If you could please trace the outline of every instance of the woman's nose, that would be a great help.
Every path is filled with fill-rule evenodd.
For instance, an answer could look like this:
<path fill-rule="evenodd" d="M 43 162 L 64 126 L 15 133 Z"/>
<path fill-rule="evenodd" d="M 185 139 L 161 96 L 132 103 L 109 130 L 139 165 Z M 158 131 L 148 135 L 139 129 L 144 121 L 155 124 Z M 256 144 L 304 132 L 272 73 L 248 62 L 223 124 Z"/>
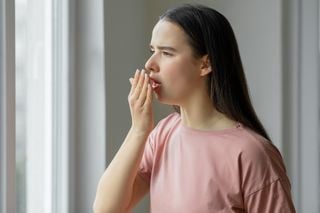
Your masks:
<path fill-rule="evenodd" d="M 157 63 L 154 57 L 154 55 L 153 55 L 146 61 L 145 65 L 145 69 L 149 72 L 150 75 L 150 72 L 158 72 L 159 68 Z"/>

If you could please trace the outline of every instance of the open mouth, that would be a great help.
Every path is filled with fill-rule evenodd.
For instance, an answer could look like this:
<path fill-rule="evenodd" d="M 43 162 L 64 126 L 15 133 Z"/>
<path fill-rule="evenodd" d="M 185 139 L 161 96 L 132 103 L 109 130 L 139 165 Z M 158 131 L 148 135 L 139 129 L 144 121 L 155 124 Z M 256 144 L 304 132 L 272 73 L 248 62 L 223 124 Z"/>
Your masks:
<path fill-rule="evenodd" d="M 152 89 L 155 90 L 161 86 L 161 83 L 158 81 L 154 79 L 150 78 L 151 84 Z"/>

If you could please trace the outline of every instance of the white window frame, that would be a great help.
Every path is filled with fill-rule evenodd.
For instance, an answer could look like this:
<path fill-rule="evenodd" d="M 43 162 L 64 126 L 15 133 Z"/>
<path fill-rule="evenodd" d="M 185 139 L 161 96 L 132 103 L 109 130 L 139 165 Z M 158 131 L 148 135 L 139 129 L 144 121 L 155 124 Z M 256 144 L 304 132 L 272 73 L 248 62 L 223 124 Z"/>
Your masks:
<path fill-rule="evenodd" d="M 52 174 L 57 175 L 58 179 L 54 184 L 59 187 L 55 188 L 52 194 L 53 201 L 52 206 L 52 212 L 66 213 L 73 212 L 83 213 L 92 211 L 92 205 L 94 200 L 97 184 L 106 166 L 106 144 L 105 103 L 104 28 L 104 2 L 100 0 L 89 1 L 63 0 L 56 0 L 61 7 L 58 12 L 53 14 L 57 22 L 62 25 L 62 31 L 55 44 L 62 45 L 63 49 L 53 53 L 55 67 L 52 70 L 61 70 L 60 74 L 54 76 L 53 84 L 60 83 L 61 89 L 68 93 L 53 93 L 54 100 L 62 100 L 65 104 L 53 111 L 53 125 L 63 125 L 62 132 L 53 132 L 56 145 L 52 148 L 57 149 L 63 146 L 63 152 L 52 156 L 54 164 Z M 1 22 L 0 29 L 0 78 L 0 123 L 1 127 L 0 138 L 0 212 L 16 213 L 15 168 L 15 60 L 15 6 L 14 0 L 0 0 L 0 18 Z M 59 166 L 61 170 L 57 170 Z"/>
<path fill-rule="evenodd" d="M 16 111 L 15 100 L 16 97 L 15 92 L 15 0 L 0 0 L 0 96 L 0 190 L 0 212 L 8 212 L 12 213 L 16 212 L 16 193 L 17 193 L 15 184 L 16 176 L 16 155 L 15 136 L 16 132 L 15 127 L 15 115 Z M 52 182 L 54 191 L 49 191 L 51 200 L 43 200 L 43 202 L 50 202 L 52 212 L 68 213 L 71 208 L 70 197 L 73 196 L 70 192 L 71 185 L 71 173 L 75 171 L 72 169 L 72 155 L 70 147 L 72 147 L 72 142 L 69 119 L 70 103 L 69 99 L 71 86 L 69 85 L 70 77 L 70 66 L 69 55 L 70 51 L 69 42 L 69 21 L 70 17 L 69 10 L 69 1 L 57 0 L 54 9 L 49 14 L 53 13 L 59 26 L 63 29 L 54 35 L 57 40 L 54 40 L 55 44 L 60 46 L 59 52 L 54 52 L 53 59 L 56 66 L 52 68 L 60 71 L 53 76 L 53 83 L 59 83 L 61 90 L 53 93 L 55 100 L 63 101 L 64 105 L 62 105 L 53 112 L 53 117 L 59 119 L 54 119 L 53 125 L 62 125 L 61 132 L 55 132 L 55 137 L 49 140 L 54 140 L 55 144 L 53 148 L 56 155 L 50 157 L 53 164 L 49 168 L 51 174 L 55 173 L 57 178 Z M 57 148 L 63 151 L 57 153 Z M 58 26 L 54 26 L 56 31 Z"/>
<path fill-rule="evenodd" d="M 282 25 L 284 34 L 283 39 L 284 50 L 283 54 L 284 82 L 284 106 L 283 110 L 284 116 L 284 147 L 285 156 L 287 156 L 288 170 L 291 177 L 292 188 L 297 212 L 320 212 L 320 144 L 319 146 L 320 136 L 319 132 L 320 126 L 320 76 L 319 72 L 320 66 L 319 62 L 320 56 L 320 32 L 319 34 L 320 26 L 320 0 L 311 0 L 307 1 L 295 0 L 286 0 L 282 4 L 285 19 Z"/>
<path fill-rule="evenodd" d="M 299 149 L 300 153 L 300 182 L 300 209 L 296 210 L 299 212 L 320 212 L 319 199 L 320 185 L 319 183 L 320 177 L 319 142 L 320 138 L 319 129 L 320 116 L 319 109 L 320 86 L 319 79 L 319 15 L 319 0 L 300 1 L 300 10 L 301 16 L 300 23 L 300 44 L 301 50 L 300 67 L 300 114 L 300 145 Z"/>
<path fill-rule="evenodd" d="M 53 93 L 54 100 L 62 100 L 65 104 L 53 111 L 53 125 L 63 125 L 62 132 L 54 132 L 55 136 L 53 139 L 56 143 L 55 149 L 62 147 L 63 152 L 53 156 L 53 167 L 52 174 L 57 175 L 58 179 L 53 185 L 57 186 L 52 193 L 52 212 L 66 213 L 71 212 L 86 212 L 91 211 L 97 184 L 106 166 L 105 133 L 104 48 L 103 10 L 103 1 L 99 0 L 91 1 L 57 0 L 58 4 L 53 6 L 62 6 L 57 11 L 53 11 L 54 18 L 63 27 L 55 44 L 64 47 L 53 54 L 55 66 L 52 70 L 60 70 L 59 74 L 54 76 L 53 84 L 60 83 L 62 93 Z M 16 213 L 16 195 L 15 182 L 16 175 L 15 154 L 15 56 L 15 0 L 0 0 L 0 113 L 0 212 Z M 62 170 L 57 170 L 58 166 Z"/>
<path fill-rule="evenodd" d="M 53 208 L 52 212 L 57 212 L 66 213 L 71 212 L 71 198 L 70 193 L 72 186 L 72 166 L 73 168 L 72 153 L 73 142 L 72 135 L 72 120 L 71 113 L 72 100 L 70 90 L 72 87 L 72 75 L 70 43 L 70 37 L 71 31 L 69 30 L 70 22 L 70 1 L 60 0 L 55 0 L 53 6 L 53 19 L 55 20 L 53 23 L 53 46 L 60 47 L 54 49 L 53 56 L 53 83 L 58 90 L 53 91 L 53 95 L 54 103 L 62 103 L 54 107 L 53 112 L 53 130 L 58 132 L 53 133 L 53 173 L 57 177 L 53 181 Z"/>
<path fill-rule="evenodd" d="M 35 26 L 30 24 L 36 20 L 30 19 L 27 24 L 33 27 L 42 27 L 39 33 L 43 33 L 43 37 L 41 37 L 39 49 L 35 48 L 39 53 L 34 55 L 31 61 L 36 61 L 40 53 L 44 64 L 42 69 L 31 64 L 31 68 L 26 72 L 34 73 L 35 78 L 33 83 L 33 77 L 27 81 L 31 80 L 29 91 L 32 93 L 26 97 L 32 99 L 33 94 L 38 92 L 37 86 L 32 86 L 39 84 L 42 90 L 40 93 L 41 99 L 45 98 L 44 102 L 39 111 L 43 111 L 38 120 L 43 123 L 44 136 L 43 134 L 44 143 L 40 143 L 42 138 L 37 138 L 37 130 L 42 126 L 31 127 L 33 123 L 28 124 L 31 137 L 26 145 L 28 160 L 26 178 L 27 195 L 26 193 L 27 212 L 33 212 L 44 211 L 49 213 L 54 212 L 58 212 L 65 213 L 70 212 L 70 189 L 72 185 L 70 177 L 73 171 L 71 164 L 73 163 L 72 158 L 71 149 L 73 142 L 70 131 L 70 124 L 72 119 L 69 115 L 70 109 L 70 89 L 71 69 L 69 60 L 71 51 L 69 45 L 70 35 L 69 24 L 70 15 L 69 12 L 69 5 L 70 1 L 56 0 L 42 2 L 39 9 L 44 10 L 45 17 L 39 17 L 45 22 L 43 26 Z M 37 109 L 38 104 L 33 105 L 31 100 L 27 114 L 34 114 Z M 36 183 L 42 184 L 42 191 L 37 193 Z M 33 11 L 37 3 L 30 1 Z M 45 70 L 46 72 L 41 73 L 41 69 Z M 36 32 L 36 28 L 31 30 Z M 29 39 L 33 39 L 34 34 Z M 44 82 L 43 86 L 40 82 Z M 41 172 L 39 176 L 39 168 Z"/>
<path fill-rule="evenodd" d="M 0 212 L 15 212 L 16 199 L 15 194 L 15 38 L 15 21 L 14 0 L 1 0 L 0 3 Z"/>

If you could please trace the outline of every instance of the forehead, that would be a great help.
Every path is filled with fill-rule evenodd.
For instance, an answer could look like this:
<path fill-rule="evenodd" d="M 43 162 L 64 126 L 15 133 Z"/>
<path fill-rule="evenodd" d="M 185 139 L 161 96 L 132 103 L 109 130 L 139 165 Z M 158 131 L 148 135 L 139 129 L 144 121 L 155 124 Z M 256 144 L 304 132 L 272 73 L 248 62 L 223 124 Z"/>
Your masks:
<path fill-rule="evenodd" d="M 152 32 L 151 45 L 158 46 L 164 45 L 177 46 L 184 46 L 188 45 L 187 40 L 187 36 L 183 30 L 177 24 L 164 20 L 160 20 L 154 27 Z"/>

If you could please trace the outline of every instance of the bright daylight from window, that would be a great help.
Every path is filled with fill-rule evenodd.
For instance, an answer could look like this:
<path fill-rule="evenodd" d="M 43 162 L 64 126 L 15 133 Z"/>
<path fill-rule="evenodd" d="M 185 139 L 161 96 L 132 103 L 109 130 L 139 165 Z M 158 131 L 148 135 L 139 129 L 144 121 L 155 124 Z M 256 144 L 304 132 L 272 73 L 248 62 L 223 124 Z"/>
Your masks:
<path fill-rule="evenodd" d="M 53 6 L 53 0 L 44 1 L 40 0 L 15 0 L 16 32 L 16 192 L 17 213 L 47 213 L 56 212 L 54 208 L 55 185 L 54 164 L 54 153 L 55 147 L 53 135 L 54 130 L 53 113 L 55 109 L 53 106 L 53 97 L 54 93 L 53 78 L 54 74 L 52 66 L 53 62 L 53 21 L 52 16 Z"/>

